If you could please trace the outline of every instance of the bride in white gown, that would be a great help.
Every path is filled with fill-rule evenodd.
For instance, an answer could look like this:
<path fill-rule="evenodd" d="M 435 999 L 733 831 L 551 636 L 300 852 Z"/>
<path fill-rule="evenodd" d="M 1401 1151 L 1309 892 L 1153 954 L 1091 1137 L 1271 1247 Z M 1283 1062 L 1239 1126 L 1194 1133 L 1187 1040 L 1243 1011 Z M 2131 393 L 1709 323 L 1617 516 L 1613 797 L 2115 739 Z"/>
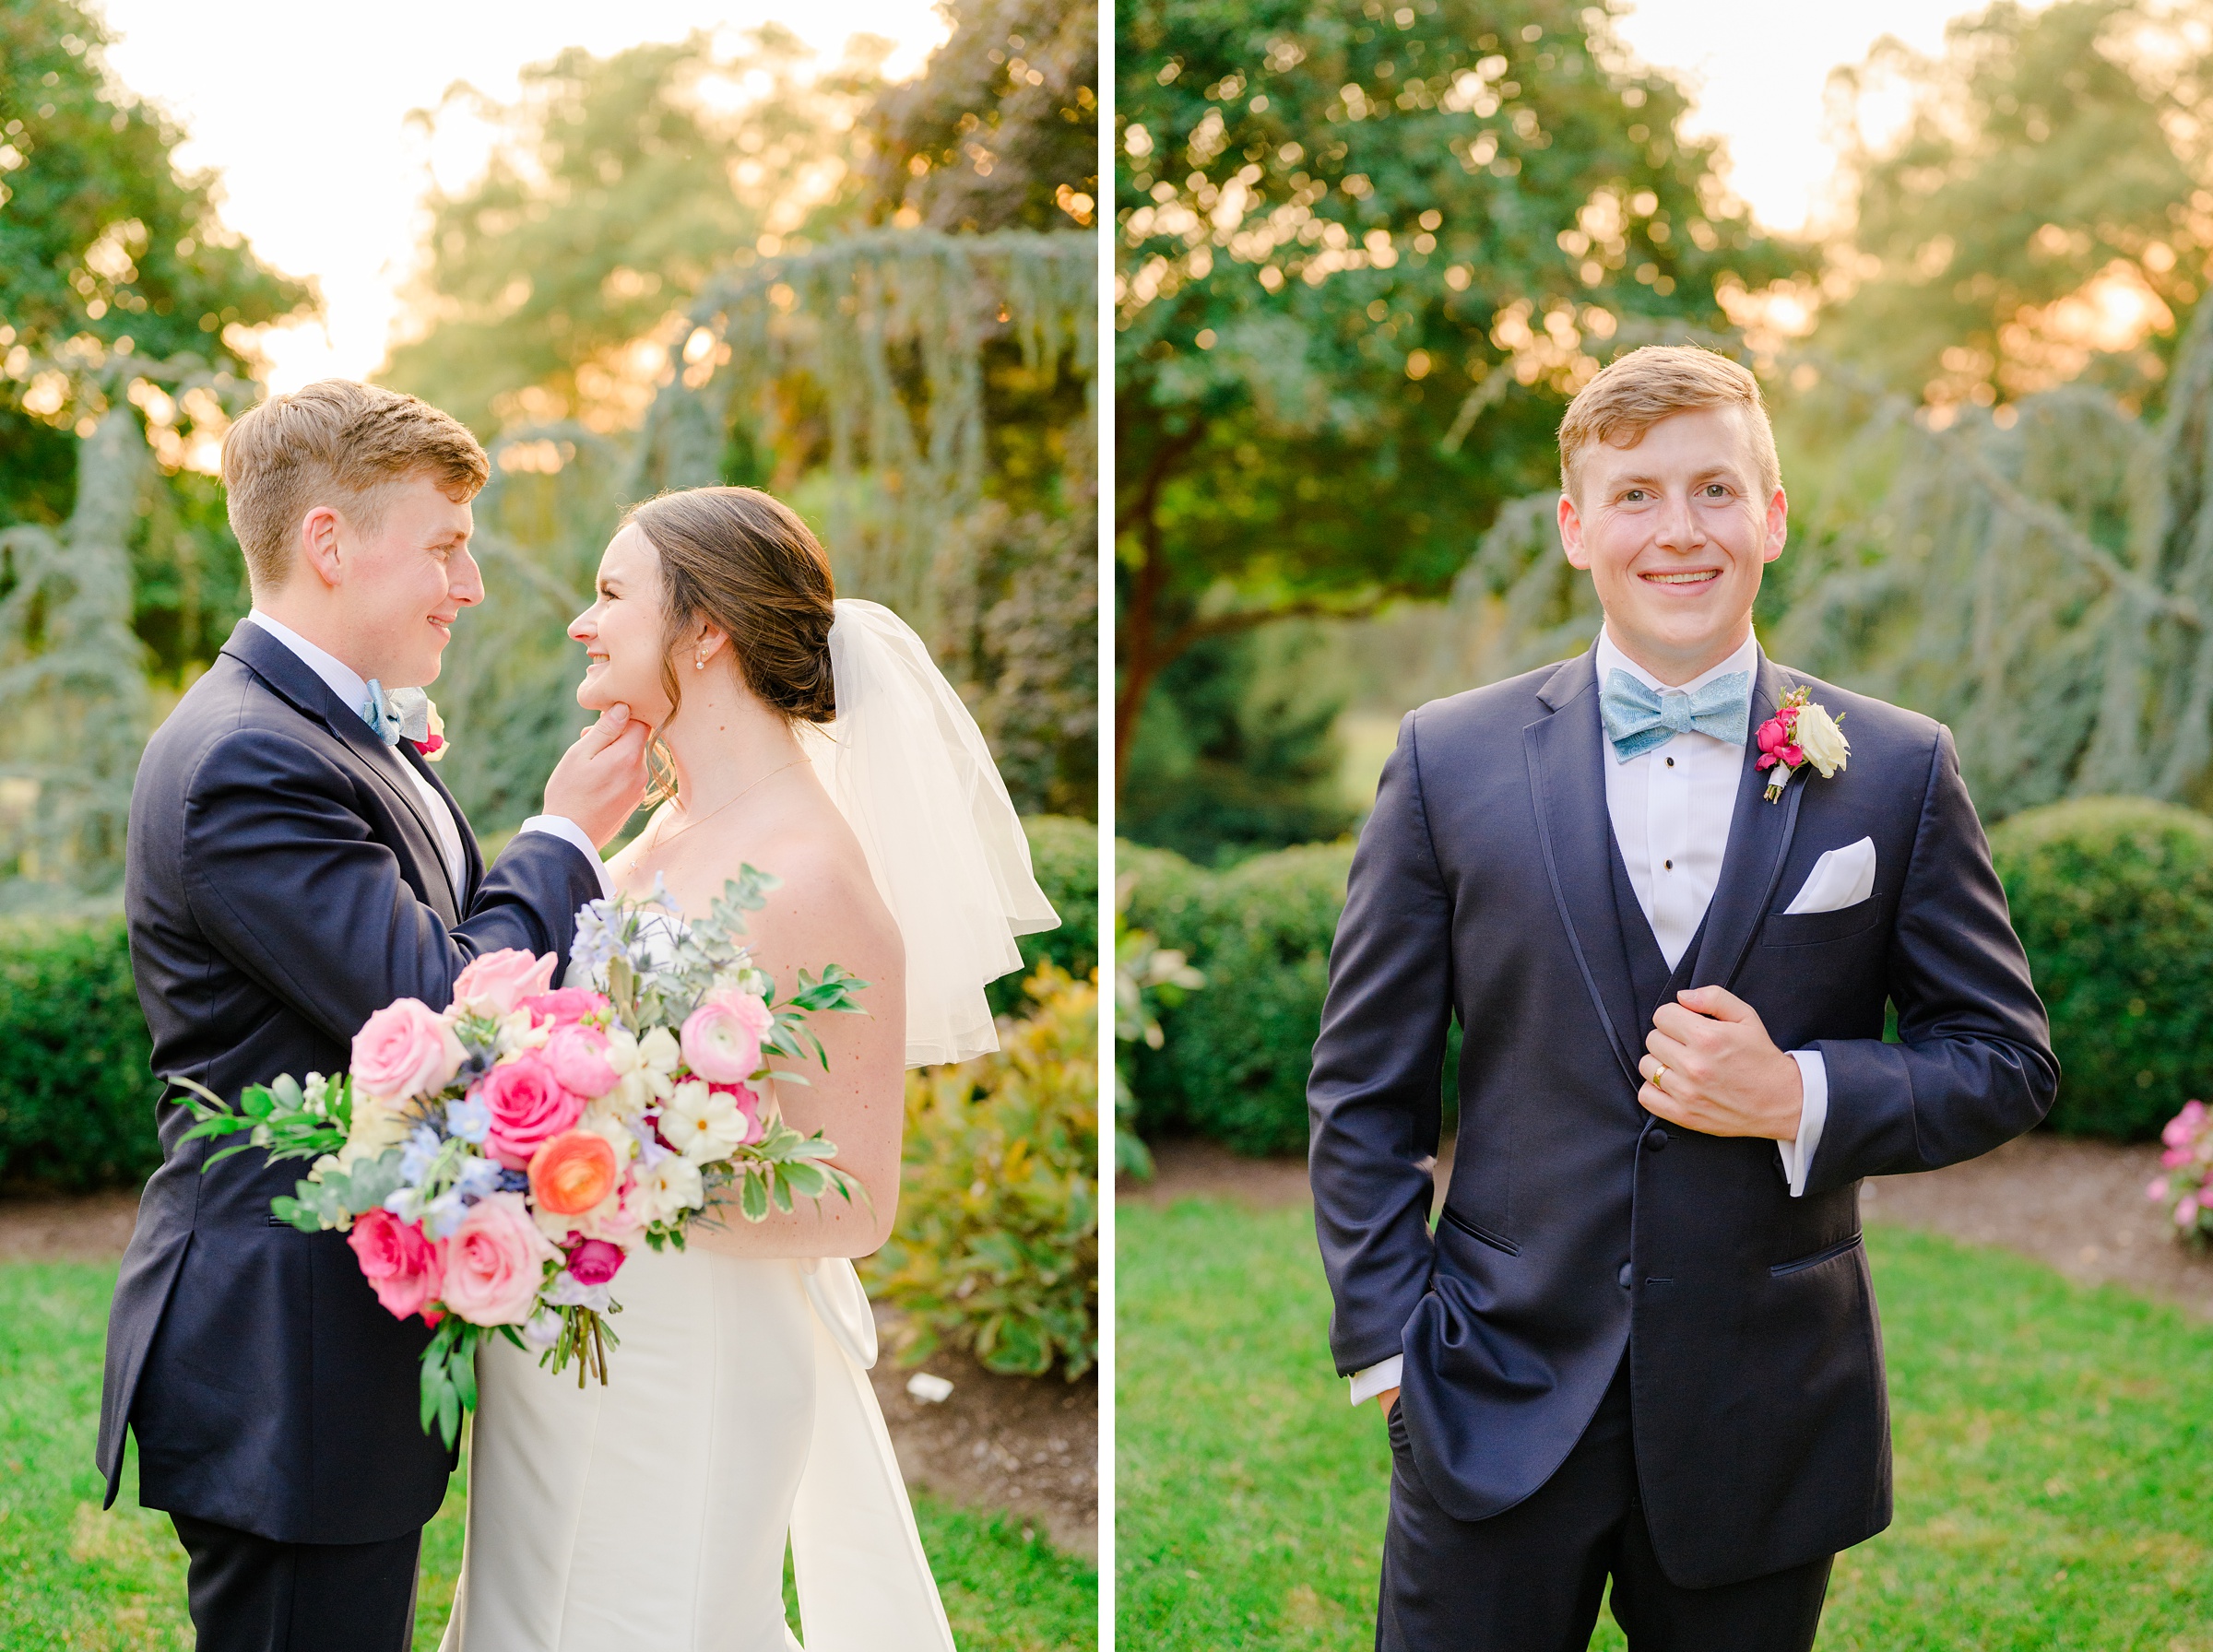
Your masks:
<path fill-rule="evenodd" d="M 946 1652 L 953 1644 L 867 1374 L 876 1353 L 873 1320 L 850 1260 L 878 1248 L 891 1231 L 898 1191 L 905 1067 L 964 1059 L 997 1047 L 982 986 L 1021 965 L 1012 937 L 1058 921 L 1032 877 L 1025 840 L 978 730 L 911 630 L 877 604 L 834 600 L 827 559 L 793 513 L 752 490 L 704 489 L 664 496 L 634 511 L 604 554 L 595 603 L 570 629 L 591 658 L 578 701 L 588 709 L 624 706 L 654 726 L 675 793 L 608 871 L 615 887 L 643 892 L 660 879 L 677 913 L 700 913 L 744 862 L 784 879 L 748 927 L 757 960 L 784 984 L 834 961 L 870 981 L 865 1017 L 816 1018 L 832 1066 L 777 1096 L 795 1127 L 824 1130 L 870 1197 L 694 1233 L 688 1251 L 634 1255 L 618 1274 L 609 1386 L 553 1377 L 502 1339 L 482 1345 L 464 1567 L 442 1652 L 789 1652 L 781 1582 L 789 1540 L 807 1652 Z"/>

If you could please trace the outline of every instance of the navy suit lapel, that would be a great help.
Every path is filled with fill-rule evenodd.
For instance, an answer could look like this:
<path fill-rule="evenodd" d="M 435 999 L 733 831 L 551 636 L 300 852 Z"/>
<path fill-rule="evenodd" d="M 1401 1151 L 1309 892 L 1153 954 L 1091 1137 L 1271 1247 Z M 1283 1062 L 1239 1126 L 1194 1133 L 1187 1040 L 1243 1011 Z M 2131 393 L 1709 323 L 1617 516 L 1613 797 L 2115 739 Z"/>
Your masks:
<path fill-rule="evenodd" d="M 1793 837 L 1803 795 L 1812 776 L 1803 774 L 1791 782 L 1778 801 L 1769 803 L 1764 794 L 1771 773 L 1754 767 L 1759 754 L 1756 739 L 1748 732 L 1739 787 L 1722 873 L 1705 920 L 1704 936 L 1693 974 L 1693 985 L 1732 985 L 1771 901 Z M 1761 651 L 1750 717 L 1751 732 L 1774 714 L 1793 685 L 1789 675 L 1768 659 Z"/>
<path fill-rule="evenodd" d="M 1611 867 L 1614 850 L 1602 763 L 1607 758 L 1597 704 L 1594 651 L 1565 664 L 1538 693 L 1552 714 L 1523 729 L 1531 784 L 1547 876 L 1580 974 L 1625 1076 L 1634 1083 L 1636 1060 L 1644 1046 L 1635 1010 L 1636 997 L 1622 948 Z"/>
<path fill-rule="evenodd" d="M 345 706 L 325 682 L 274 636 L 251 620 L 241 620 L 221 651 L 237 658 L 298 710 L 319 722 L 359 757 L 392 796 L 419 825 L 426 843 L 408 845 L 416 856 L 418 876 L 432 904 L 440 908 L 449 922 L 458 922 L 459 914 L 436 831 L 423 796 L 397 769 L 403 760 L 371 731 L 358 710 Z"/>

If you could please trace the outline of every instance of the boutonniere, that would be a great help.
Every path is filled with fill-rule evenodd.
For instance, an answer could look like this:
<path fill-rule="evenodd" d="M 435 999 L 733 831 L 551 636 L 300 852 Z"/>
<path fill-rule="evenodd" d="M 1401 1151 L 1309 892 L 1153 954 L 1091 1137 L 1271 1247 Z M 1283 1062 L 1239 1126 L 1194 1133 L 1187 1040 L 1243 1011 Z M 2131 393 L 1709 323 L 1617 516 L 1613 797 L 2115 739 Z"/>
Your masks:
<path fill-rule="evenodd" d="M 401 738 L 407 739 L 428 761 L 441 761 L 449 746 L 444 736 L 444 723 L 433 702 L 421 689 L 399 689 L 385 692 L 385 708 Z"/>
<path fill-rule="evenodd" d="M 1760 725 L 1755 736 L 1761 754 L 1755 763 L 1757 770 L 1779 769 L 1766 787 L 1765 800 L 1778 802 L 1792 777 L 1809 762 L 1826 779 L 1845 768 L 1850 748 L 1840 729 L 1840 716 L 1833 718 L 1822 707 L 1810 702 L 1810 690 L 1801 686 L 1787 694 L 1775 716 Z"/>
<path fill-rule="evenodd" d="M 425 697 L 426 733 L 424 738 L 412 742 L 427 761 L 440 762 L 450 747 L 444 737 L 443 720 L 433 702 Z"/>

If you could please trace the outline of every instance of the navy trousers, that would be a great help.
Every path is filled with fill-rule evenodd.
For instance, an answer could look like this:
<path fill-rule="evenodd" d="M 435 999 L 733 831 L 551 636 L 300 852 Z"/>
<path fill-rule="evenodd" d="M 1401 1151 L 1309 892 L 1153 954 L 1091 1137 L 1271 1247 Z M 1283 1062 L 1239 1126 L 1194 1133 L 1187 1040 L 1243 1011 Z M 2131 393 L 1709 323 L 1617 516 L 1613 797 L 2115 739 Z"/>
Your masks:
<path fill-rule="evenodd" d="M 174 1513 L 172 1520 L 188 1554 L 188 1603 L 196 1634 L 196 1652 L 406 1652 L 412 1640 L 420 1531 L 377 1542 L 349 1544 L 287 1543 Z"/>
<path fill-rule="evenodd" d="M 1711 1589 L 1683 1588 L 1668 1581 L 1655 1556 L 1638 1497 L 1626 1357 L 1583 1437 L 1551 1480 L 1521 1504 L 1481 1522 L 1462 1522 L 1443 1512 L 1425 1490 L 1411 1456 L 1401 1410 L 1394 1405 L 1389 1425 L 1393 1469 L 1377 1634 L 1378 1652 L 1586 1652 L 1610 1576 L 1613 1611 L 1634 1652 L 1808 1652 L 1814 1644 L 1832 1561 L 1828 1557 L 1791 1570 Z"/>

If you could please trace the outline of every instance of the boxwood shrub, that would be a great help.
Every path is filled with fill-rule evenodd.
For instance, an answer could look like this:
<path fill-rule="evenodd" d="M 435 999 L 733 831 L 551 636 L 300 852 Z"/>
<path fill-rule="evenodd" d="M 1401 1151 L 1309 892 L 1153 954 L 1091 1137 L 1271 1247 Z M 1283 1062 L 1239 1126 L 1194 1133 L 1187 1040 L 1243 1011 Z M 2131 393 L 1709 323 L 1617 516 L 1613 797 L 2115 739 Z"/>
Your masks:
<path fill-rule="evenodd" d="M 1094 822 L 1071 817 L 1034 816 L 1024 820 L 1036 880 L 1061 919 L 1058 928 L 1019 938 L 1024 970 L 994 982 L 987 991 L 994 1015 L 1027 1013 L 1024 980 L 1042 963 L 1049 962 L 1080 982 L 1089 977 L 1097 965 L 1098 904 L 1098 829 Z"/>
<path fill-rule="evenodd" d="M 118 919 L 0 923 L 0 1188 L 72 1190 L 138 1185 L 160 1162 L 153 1113 L 160 1088 L 150 1073 L 150 1041 L 135 995 L 124 924 Z M 994 1012 L 1024 1014 L 1024 977 L 1047 962 L 1082 982 L 1096 968 L 1098 899 L 1096 828 L 1089 821 L 1048 815 L 1024 820 L 1038 880 L 1063 921 L 1057 929 L 1020 938 L 1025 970 L 991 985 Z M 487 841 L 488 856 L 506 841 L 503 835 Z"/>
<path fill-rule="evenodd" d="M 150 1041 L 135 995 L 124 925 L 115 919 L 94 923 L 0 925 L 0 1188 L 77 1191 L 138 1183 L 160 1162 L 153 1110 L 160 1089 L 150 1073 Z"/>
<path fill-rule="evenodd" d="M 2192 810 L 2139 798 L 2101 797 L 2065 801 L 2016 814 L 1993 830 L 1992 849 L 2037 986 L 2049 1012 L 2063 1080 L 2049 1124 L 2064 1133 L 2147 1140 L 2190 1099 L 2213 1091 L 2213 820 Z"/>
<path fill-rule="evenodd" d="M 1181 950 L 1209 983 L 1162 1011 L 1163 1048 L 1129 1047 L 1141 1136 L 1202 1133 L 1249 1154 L 1303 1153 L 1307 1140 L 1306 1085 L 1326 985 L 1328 955 L 1344 895 L 1352 852 L 1350 844 L 1305 845 L 1257 857 L 1221 873 L 1211 873 L 1168 852 L 1124 844 L 1118 846 L 1118 874 L 1131 879 L 1129 919 L 1165 947 Z"/>

